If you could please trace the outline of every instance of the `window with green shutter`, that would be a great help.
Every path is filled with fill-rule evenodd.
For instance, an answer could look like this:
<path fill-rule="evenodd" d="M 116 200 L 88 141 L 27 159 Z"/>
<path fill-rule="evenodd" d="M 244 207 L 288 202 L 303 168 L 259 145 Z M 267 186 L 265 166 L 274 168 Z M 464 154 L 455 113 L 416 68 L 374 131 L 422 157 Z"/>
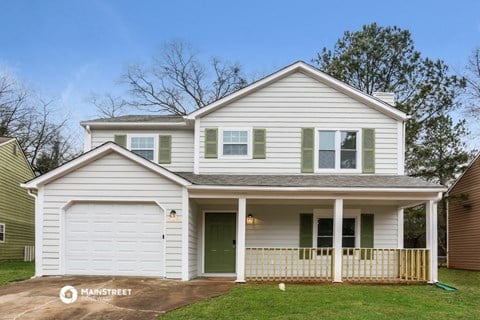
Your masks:
<path fill-rule="evenodd" d="M 205 131 L 205 158 L 217 158 L 218 156 L 218 129 L 216 128 L 206 128 Z"/>
<path fill-rule="evenodd" d="M 302 248 L 311 248 L 313 240 L 313 214 L 300 214 L 300 224 L 299 247 L 299 259 L 310 259 L 312 258 L 310 254 L 305 254 Z M 312 251 L 307 251 L 310 252 Z"/>
<path fill-rule="evenodd" d="M 114 142 L 120 146 L 126 148 L 127 144 L 127 136 L 125 135 L 114 135 Z"/>
<path fill-rule="evenodd" d="M 253 129 L 253 158 L 256 159 L 265 159 L 266 157 L 266 129 Z"/>
<path fill-rule="evenodd" d="M 374 248 L 374 214 L 361 214 L 361 231 L 360 248 Z M 371 252 L 368 250 L 362 252 L 361 259 L 365 260 L 371 259 Z"/>
<path fill-rule="evenodd" d="M 375 129 L 363 128 L 362 141 L 362 173 L 375 173 Z"/>
<path fill-rule="evenodd" d="M 170 164 L 171 162 L 171 156 L 172 140 L 172 136 L 170 135 L 159 135 L 159 142 L 158 159 L 158 163 L 161 164 Z"/>
<path fill-rule="evenodd" d="M 301 173 L 314 173 L 314 132 L 315 132 L 314 128 L 302 128 L 301 145 Z"/>

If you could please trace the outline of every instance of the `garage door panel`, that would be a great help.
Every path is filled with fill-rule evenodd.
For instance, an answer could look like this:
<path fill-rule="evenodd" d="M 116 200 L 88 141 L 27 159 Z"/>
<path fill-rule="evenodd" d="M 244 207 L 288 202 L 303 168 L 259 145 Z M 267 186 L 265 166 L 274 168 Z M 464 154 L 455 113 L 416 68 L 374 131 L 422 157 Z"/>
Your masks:
<path fill-rule="evenodd" d="M 124 204 L 112 204 L 104 203 L 90 204 L 85 203 L 73 205 L 67 212 L 65 220 L 66 224 L 65 232 L 66 254 L 65 270 L 67 274 L 118 275 L 138 275 L 163 276 L 163 249 L 164 245 L 162 237 L 164 228 L 163 213 L 158 206 L 132 203 Z"/>

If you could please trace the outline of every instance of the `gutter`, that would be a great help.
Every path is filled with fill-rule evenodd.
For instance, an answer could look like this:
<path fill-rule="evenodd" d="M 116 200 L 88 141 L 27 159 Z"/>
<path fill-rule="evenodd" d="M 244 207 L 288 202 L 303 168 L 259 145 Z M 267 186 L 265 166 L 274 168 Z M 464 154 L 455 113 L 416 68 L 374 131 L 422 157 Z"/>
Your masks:
<path fill-rule="evenodd" d="M 446 191 L 446 188 L 381 188 L 359 187 L 345 187 L 347 188 L 333 187 L 283 187 L 261 186 L 232 186 L 210 185 L 191 185 L 186 187 L 189 190 L 212 190 L 219 191 L 223 190 L 228 191 L 287 191 L 306 192 L 310 191 L 315 192 L 321 191 L 322 192 L 380 192 L 397 193 L 395 192 L 407 193 L 411 192 L 438 193 L 437 198 L 440 201 L 442 193 Z"/>
<path fill-rule="evenodd" d="M 143 128 L 147 127 L 154 128 L 162 127 L 177 128 L 193 128 L 192 124 L 187 122 L 180 122 L 176 123 L 176 122 L 171 123 L 159 122 L 81 122 L 80 125 L 85 128 L 90 127 L 91 129 L 106 128 L 117 128 L 121 127 L 130 128 L 139 128 L 137 127 Z"/>

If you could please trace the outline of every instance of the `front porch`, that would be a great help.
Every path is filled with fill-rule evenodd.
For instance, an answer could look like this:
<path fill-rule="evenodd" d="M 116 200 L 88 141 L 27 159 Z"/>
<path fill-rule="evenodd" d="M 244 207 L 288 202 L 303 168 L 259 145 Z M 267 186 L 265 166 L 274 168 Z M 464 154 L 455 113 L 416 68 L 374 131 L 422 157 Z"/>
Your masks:
<path fill-rule="evenodd" d="M 267 193 L 245 194 L 190 192 L 189 199 L 190 214 L 189 219 L 189 277 L 236 276 L 236 282 L 324 282 L 428 283 L 437 282 L 436 243 L 436 204 L 438 193 L 423 194 L 409 193 L 338 195 L 333 196 L 327 193 Z M 419 249 L 403 249 L 403 208 L 420 204 L 426 205 L 427 229 L 427 247 Z M 224 248 L 213 248 L 207 244 L 211 229 L 205 217 L 211 213 L 219 214 L 228 213 L 235 216 L 234 238 L 226 240 Z M 230 251 L 232 257 L 232 270 L 222 272 L 210 267 L 208 257 L 221 252 Z M 221 261 L 230 261 L 224 258 L 219 256 Z M 216 235 L 216 240 L 224 237 Z"/>

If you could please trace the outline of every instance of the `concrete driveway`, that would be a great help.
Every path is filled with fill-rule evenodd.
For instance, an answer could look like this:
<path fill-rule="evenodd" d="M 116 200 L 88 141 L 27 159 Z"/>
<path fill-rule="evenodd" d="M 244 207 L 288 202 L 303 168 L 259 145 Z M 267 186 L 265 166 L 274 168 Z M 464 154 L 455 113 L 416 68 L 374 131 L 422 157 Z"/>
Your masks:
<path fill-rule="evenodd" d="M 234 285 L 233 281 L 209 280 L 196 280 L 188 282 L 173 281 L 150 278 L 114 277 L 93 277 L 65 276 L 63 277 L 45 277 L 28 280 L 0 287 L 0 319 L 153 319 L 167 311 L 198 301 L 223 294 L 229 291 Z M 76 301 L 70 304 L 63 303 L 59 297 L 60 289 L 65 286 L 72 286 L 78 291 L 78 297 Z M 95 289 L 116 289 L 118 294 L 126 294 L 130 291 L 131 295 L 112 295 L 112 291 L 104 290 L 103 292 Z M 88 296 L 86 290 L 97 295 Z M 72 296 L 67 292 L 67 298 Z M 117 289 L 128 289 L 122 291 Z"/>

